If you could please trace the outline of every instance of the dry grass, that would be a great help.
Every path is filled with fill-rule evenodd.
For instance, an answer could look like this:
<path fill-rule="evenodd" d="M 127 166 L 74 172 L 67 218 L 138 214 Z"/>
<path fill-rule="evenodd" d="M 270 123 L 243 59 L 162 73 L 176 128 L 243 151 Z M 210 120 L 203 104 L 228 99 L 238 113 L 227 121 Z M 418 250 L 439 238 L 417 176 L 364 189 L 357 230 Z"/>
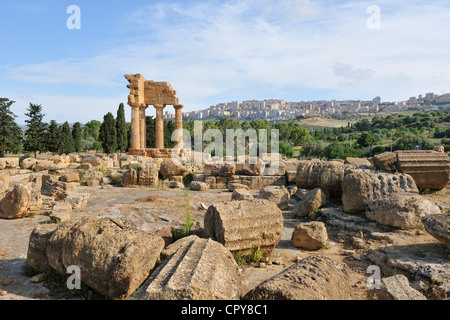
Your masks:
<path fill-rule="evenodd" d="M 155 202 L 159 200 L 159 196 L 157 195 L 148 195 L 150 196 L 141 197 L 136 200 L 139 202 Z"/>

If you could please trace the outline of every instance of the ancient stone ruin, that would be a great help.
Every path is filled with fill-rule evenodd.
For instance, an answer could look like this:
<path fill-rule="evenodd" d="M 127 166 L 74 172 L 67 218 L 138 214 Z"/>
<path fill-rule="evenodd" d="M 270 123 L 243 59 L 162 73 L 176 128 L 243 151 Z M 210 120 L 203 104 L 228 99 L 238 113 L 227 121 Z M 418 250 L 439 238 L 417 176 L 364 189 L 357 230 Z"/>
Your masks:
<path fill-rule="evenodd" d="M 131 90 L 128 99 L 128 105 L 132 108 L 131 129 L 131 137 L 129 154 L 147 156 L 155 158 L 168 158 L 171 154 L 171 150 L 164 147 L 164 117 L 163 113 L 164 109 L 167 105 L 173 105 L 175 110 L 175 130 L 179 129 L 183 129 L 182 111 L 183 105 L 179 104 L 179 100 L 176 96 L 177 93 L 168 82 L 158 82 L 147 80 L 140 74 L 126 75 L 124 76 L 130 83 L 127 87 Z M 156 135 L 155 144 L 156 148 L 152 149 L 147 148 L 146 133 L 146 114 L 145 112 L 150 104 L 156 109 Z M 177 144 L 183 141 L 183 135 L 178 135 Z"/>

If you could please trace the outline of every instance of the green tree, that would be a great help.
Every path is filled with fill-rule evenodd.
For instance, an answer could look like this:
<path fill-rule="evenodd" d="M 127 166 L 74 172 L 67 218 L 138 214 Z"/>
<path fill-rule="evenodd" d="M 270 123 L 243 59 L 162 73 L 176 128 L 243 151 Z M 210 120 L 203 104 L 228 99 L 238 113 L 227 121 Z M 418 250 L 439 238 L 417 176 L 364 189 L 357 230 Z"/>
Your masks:
<path fill-rule="evenodd" d="M 56 153 L 60 153 L 60 151 L 62 147 L 62 135 L 61 128 L 60 128 L 55 120 L 51 120 L 48 127 L 47 131 L 45 135 L 45 147 L 46 149 L 54 154 Z"/>
<path fill-rule="evenodd" d="M 104 120 L 100 128 L 100 133 L 99 138 L 103 148 L 106 153 L 110 154 L 116 152 L 117 148 L 117 137 L 116 122 L 112 113 L 108 113 L 104 116 Z"/>
<path fill-rule="evenodd" d="M 25 120 L 27 127 L 25 133 L 24 150 L 34 152 L 35 158 L 37 157 L 37 151 L 44 152 L 46 151 L 45 135 L 47 130 L 47 124 L 42 121 L 44 116 L 45 116 L 42 112 L 42 106 L 37 104 L 30 103 L 29 108 L 26 110 L 29 112 L 24 114 L 30 119 Z"/>
<path fill-rule="evenodd" d="M 371 146 L 376 145 L 378 141 L 376 137 L 375 136 L 368 132 L 363 132 L 358 139 L 357 142 L 361 147 L 367 147 Z"/>
<path fill-rule="evenodd" d="M 75 152 L 79 152 L 82 151 L 82 131 L 81 124 L 78 122 L 77 122 L 73 125 L 72 132 L 72 138 L 73 136 L 74 146 Z"/>
<path fill-rule="evenodd" d="M 124 152 L 127 150 L 128 144 L 128 135 L 126 122 L 125 117 L 125 115 L 124 106 L 122 102 L 119 106 L 117 113 L 116 121 L 117 141 L 117 148 L 120 152 Z"/>
<path fill-rule="evenodd" d="M 434 145 L 429 139 L 422 135 L 418 134 L 405 133 L 402 137 L 397 140 L 393 146 L 394 151 L 395 150 L 410 150 L 414 148 L 415 146 L 419 146 L 423 150 L 432 149 Z"/>
<path fill-rule="evenodd" d="M 74 141 L 70 127 L 69 123 L 66 121 L 62 126 L 60 130 L 61 130 L 61 139 L 62 137 L 61 143 L 62 141 L 61 146 L 59 153 L 62 154 L 68 154 L 74 152 L 75 152 L 75 148 Z"/>
<path fill-rule="evenodd" d="M 85 139 L 89 138 L 90 137 L 97 141 L 98 141 L 99 137 L 100 128 L 102 123 L 101 122 L 96 120 L 92 120 L 85 124 L 84 128 L 84 132 L 83 134 Z"/>
<path fill-rule="evenodd" d="M 150 148 L 155 148 L 156 130 L 156 119 L 152 116 L 146 116 L 146 133 L 147 147 Z"/>
<path fill-rule="evenodd" d="M 0 98 L 0 157 L 3 157 L 7 152 L 11 152 L 21 144 L 22 140 L 22 132 L 20 128 L 15 121 L 16 115 L 9 109 L 15 102 L 10 100 L 6 98 Z"/>

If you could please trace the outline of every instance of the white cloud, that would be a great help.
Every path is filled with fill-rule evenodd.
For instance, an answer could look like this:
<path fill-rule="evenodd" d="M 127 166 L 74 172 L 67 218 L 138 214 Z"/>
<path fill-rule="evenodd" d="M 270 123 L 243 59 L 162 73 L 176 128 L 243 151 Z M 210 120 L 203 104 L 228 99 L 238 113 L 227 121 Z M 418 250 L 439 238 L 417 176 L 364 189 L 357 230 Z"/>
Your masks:
<path fill-rule="evenodd" d="M 271 97 L 305 100 L 309 97 L 295 95 L 295 90 L 319 89 L 337 92 L 336 98 L 369 98 L 381 94 L 385 99 L 404 98 L 428 91 L 440 92 L 450 80 L 449 63 L 450 45 L 446 39 L 450 39 L 450 10 L 446 2 L 436 2 L 434 6 L 418 2 L 394 4 L 390 1 L 379 1 L 382 25 L 380 30 L 369 30 L 365 24 L 369 15 L 365 11 L 372 2 L 347 1 L 331 5 L 323 1 L 293 0 L 274 1 L 268 0 L 235 0 L 227 1 L 164 2 L 138 9 L 131 13 L 124 13 L 125 19 L 118 24 L 123 27 L 122 34 L 136 34 L 135 39 L 123 47 L 106 49 L 103 54 L 86 59 L 63 59 L 18 67 L 10 70 L 11 78 L 25 82 L 56 84 L 81 84 L 116 87 L 119 95 L 127 91 L 123 73 L 141 73 L 148 79 L 171 82 L 187 111 L 207 107 L 211 104 L 245 98 L 253 98 L 249 93 L 258 94 L 260 98 Z M 286 92 L 285 88 L 292 90 L 290 97 L 278 96 L 279 92 Z"/>

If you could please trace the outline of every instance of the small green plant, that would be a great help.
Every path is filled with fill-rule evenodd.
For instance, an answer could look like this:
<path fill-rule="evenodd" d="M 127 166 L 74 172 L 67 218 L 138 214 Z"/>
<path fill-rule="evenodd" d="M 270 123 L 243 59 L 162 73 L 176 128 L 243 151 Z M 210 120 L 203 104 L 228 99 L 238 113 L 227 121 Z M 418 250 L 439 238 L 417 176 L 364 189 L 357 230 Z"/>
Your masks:
<path fill-rule="evenodd" d="M 236 262 L 239 266 L 248 265 L 250 262 L 248 256 L 244 256 L 241 251 L 237 251 L 233 253 L 234 258 Z"/>
<path fill-rule="evenodd" d="M 96 167 L 96 170 L 100 172 L 105 176 L 108 172 L 108 169 L 107 168 L 103 166 L 98 166 L 100 167 Z"/>
<path fill-rule="evenodd" d="M 264 255 L 263 251 L 261 250 L 259 246 L 258 247 L 256 251 L 252 254 L 251 259 L 253 262 L 258 262 L 262 260 Z"/>
<path fill-rule="evenodd" d="M 124 178 L 120 175 L 110 175 L 111 181 L 112 179 L 112 184 L 115 185 L 120 185 L 122 181 L 122 178 Z"/>
<path fill-rule="evenodd" d="M 140 171 L 141 167 L 142 166 L 138 163 L 132 163 L 129 165 L 129 169 L 133 169 L 137 171 L 138 172 Z"/>
<path fill-rule="evenodd" d="M 185 206 L 187 214 L 186 215 L 186 220 L 184 226 L 180 227 L 172 227 L 172 233 L 174 240 L 175 241 L 184 237 L 191 235 L 191 230 L 193 223 L 193 221 L 190 212 L 189 193 L 188 189 L 185 194 L 185 196 L 186 206 Z"/>
<path fill-rule="evenodd" d="M 183 177 L 183 182 L 185 186 L 191 185 L 189 184 L 193 181 L 196 174 L 197 173 L 189 173 Z"/>

